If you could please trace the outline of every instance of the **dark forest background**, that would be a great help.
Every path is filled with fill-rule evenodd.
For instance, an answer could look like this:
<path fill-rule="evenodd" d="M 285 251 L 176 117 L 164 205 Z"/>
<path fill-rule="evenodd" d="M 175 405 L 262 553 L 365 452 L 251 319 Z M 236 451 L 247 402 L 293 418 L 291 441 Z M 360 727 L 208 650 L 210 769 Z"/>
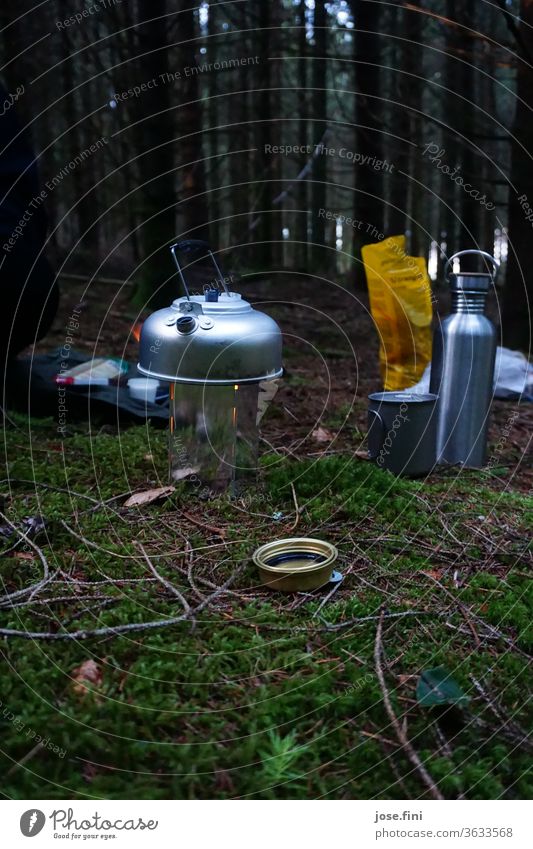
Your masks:
<path fill-rule="evenodd" d="M 276 268 L 325 274 L 361 286 L 360 246 L 383 235 L 406 233 L 410 253 L 428 257 L 433 278 L 441 273 L 444 256 L 473 245 L 497 254 L 503 262 L 503 334 L 509 346 L 529 348 L 530 248 L 533 232 L 523 204 L 533 202 L 532 122 L 533 82 L 533 1 L 436 0 L 413 2 L 289 0 L 270 2 L 237 1 L 190 4 L 168 0 L 87 0 L 86 4 L 52 0 L 30 4 L 1 0 L 2 75 L 8 91 L 24 90 L 15 107 L 32 138 L 44 186 L 53 178 L 46 202 L 50 225 L 49 254 L 59 272 L 134 280 L 138 303 L 154 293 L 166 304 L 173 271 L 167 246 L 177 237 L 209 238 L 227 269 L 266 273 Z M 444 168 L 462 175 L 478 196 L 470 198 Z M 300 150 L 287 155 L 270 152 L 269 145 L 297 146 Z M 365 226 L 338 223 L 334 216 L 352 217 Z M 92 144 L 97 149 L 77 160 Z"/>

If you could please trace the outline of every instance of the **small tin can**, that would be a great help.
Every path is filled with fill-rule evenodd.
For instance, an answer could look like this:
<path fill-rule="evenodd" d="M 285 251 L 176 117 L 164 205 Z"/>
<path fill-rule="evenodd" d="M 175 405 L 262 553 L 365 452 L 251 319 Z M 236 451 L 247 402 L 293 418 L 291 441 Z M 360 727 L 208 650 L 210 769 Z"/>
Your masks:
<path fill-rule="evenodd" d="M 332 576 L 332 567 L 338 556 L 338 550 L 330 543 L 319 539 L 309 538 L 288 538 L 267 543 L 256 550 L 253 556 L 253 561 L 257 565 L 262 583 L 272 589 L 284 591 L 307 591 L 317 589 L 330 581 Z"/>

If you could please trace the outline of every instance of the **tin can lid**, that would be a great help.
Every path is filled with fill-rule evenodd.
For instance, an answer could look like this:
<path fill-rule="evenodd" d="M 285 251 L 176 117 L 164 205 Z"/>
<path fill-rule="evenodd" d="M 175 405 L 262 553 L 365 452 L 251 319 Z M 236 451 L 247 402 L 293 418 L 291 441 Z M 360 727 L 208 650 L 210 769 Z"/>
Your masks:
<path fill-rule="evenodd" d="M 289 538 L 272 541 L 260 547 L 254 552 L 253 559 L 256 565 L 269 571 L 282 572 L 286 574 L 315 571 L 333 563 L 338 555 L 336 547 L 330 543 L 321 539 L 300 537 L 301 538 Z"/>

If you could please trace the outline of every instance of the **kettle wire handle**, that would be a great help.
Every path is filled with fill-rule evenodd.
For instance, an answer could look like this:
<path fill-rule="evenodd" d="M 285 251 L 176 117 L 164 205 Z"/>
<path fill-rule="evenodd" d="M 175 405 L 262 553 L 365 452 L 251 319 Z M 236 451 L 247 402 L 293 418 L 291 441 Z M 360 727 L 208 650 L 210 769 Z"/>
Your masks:
<path fill-rule="evenodd" d="M 215 268 L 220 282 L 226 294 L 229 295 L 229 291 L 224 277 L 211 249 L 206 241 L 200 240 L 183 240 L 170 245 L 170 249 L 186 294 L 187 300 L 190 300 L 190 293 L 180 264 L 176 254 L 176 250 L 180 250 L 184 252 L 189 252 L 193 250 L 203 249 L 207 251 Z"/>
<path fill-rule="evenodd" d="M 188 301 L 190 301 L 190 295 L 188 287 L 181 267 L 178 259 L 176 255 L 176 249 L 180 247 L 180 243 L 178 242 L 169 247 L 172 255 L 185 291 L 186 295 Z"/>
<path fill-rule="evenodd" d="M 457 252 L 450 257 L 447 261 L 444 268 L 444 276 L 447 281 L 449 277 L 448 268 L 450 266 L 454 259 L 467 255 L 476 255 L 484 258 L 492 263 L 493 267 L 492 279 L 495 279 L 500 263 L 492 255 L 487 252 L 475 249 L 469 249 Z"/>
<path fill-rule="evenodd" d="M 229 290 L 227 286 L 226 281 L 211 249 L 208 248 L 209 253 L 214 266 L 217 271 L 220 283 L 221 283 L 226 294 L 229 295 Z"/>

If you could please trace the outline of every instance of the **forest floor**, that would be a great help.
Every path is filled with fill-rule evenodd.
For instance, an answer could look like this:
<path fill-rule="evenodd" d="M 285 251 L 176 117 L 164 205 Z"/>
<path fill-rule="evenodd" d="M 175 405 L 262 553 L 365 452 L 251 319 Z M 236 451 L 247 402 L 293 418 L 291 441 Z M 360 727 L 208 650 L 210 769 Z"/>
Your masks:
<path fill-rule="evenodd" d="M 365 460 L 366 395 L 379 386 L 377 341 L 363 295 L 295 275 L 247 282 L 242 291 L 278 319 L 285 331 L 286 379 L 265 422 L 260 485 L 244 500 L 202 500 L 178 491 L 154 504 L 126 508 L 128 495 L 166 484 L 166 432 L 148 425 L 115 429 L 97 422 L 70 424 L 68 436 L 60 440 L 55 422 L 12 414 L 4 433 L 8 472 L 1 486 L 4 599 L 0 599 L 3 679 L 0 709 L 4 796 L 12 798 L 433 798 L 529 798 L 533 791 L 527 691 L 533 645 L 531 618 L 531 463 L 526 454 L 533 421 L 533 405 L 496 401 L 490 434 L 490 465 L 483 471 L 440 470 L 424 480 L 397 479 Z M 249 556 L 258 544 L 294 534 L 320 536 L 338 545 L 343 583 L 313 593 L 281 594 L 261 588 Z M 63 343 L 71 305 L 84 301 L 76 347 L 95 355 L 112 354 L 137 359 L 131 328 L 138 319 L 125 289 L 102 283 L 82 295 L 82 284 L 70 281 L 53 331 L 37 348 L 43 352 Z M 420 674 L 439 668 L 443 677 L 432 694 L 445 703 L 430 707 L 421 700 Z M 165 626 L 141 630 L 151 620 Z"/>

